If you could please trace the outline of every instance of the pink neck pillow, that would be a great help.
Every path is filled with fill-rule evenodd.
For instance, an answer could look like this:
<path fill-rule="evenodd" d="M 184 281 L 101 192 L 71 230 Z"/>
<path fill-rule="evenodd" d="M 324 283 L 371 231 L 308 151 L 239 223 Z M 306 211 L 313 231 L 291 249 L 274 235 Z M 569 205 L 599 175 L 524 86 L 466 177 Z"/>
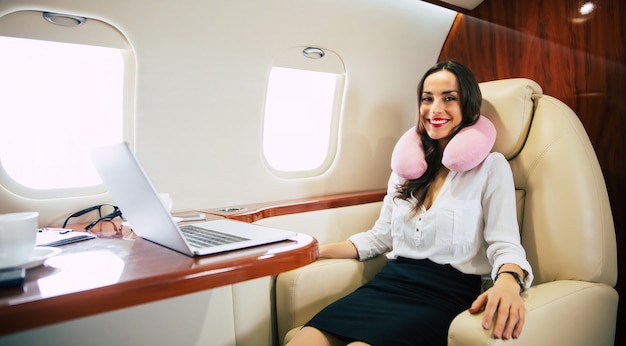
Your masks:
<path fill-rule="evenodd" d="M 443 153 L 442 164 L 452 171 L 459 172 L 465 172 L 475 167 L 483 161 L 492 149 L 496 138 L 496 131 L 495 127 L 491 121 L 485 117 L 481 115 L 475 124 L 464 128 L 460 131 L 450 140 Z M 423 175 L 427 168 L 421 139 L 414 126 L 405 133 L 398 141 L 393 151 L 391 158 L 391 168 L 402 178 L 411 180 L 419 178 Z"/>

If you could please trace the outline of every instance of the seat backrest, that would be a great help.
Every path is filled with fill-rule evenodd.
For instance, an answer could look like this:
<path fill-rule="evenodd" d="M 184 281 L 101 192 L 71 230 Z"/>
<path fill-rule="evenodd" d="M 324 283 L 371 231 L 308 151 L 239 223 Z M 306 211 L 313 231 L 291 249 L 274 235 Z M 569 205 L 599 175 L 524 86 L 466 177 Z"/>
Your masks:
<path fill-rule="evenodd" d="M 605 283 L 614 287 L 617 279 L 617 256 L 615 232 L 606 186 L 596 155 L 584 128 L 576 114 L 564 103 L 550 96 L 544 95 L 540 86 L 532 80 L 520 78 L 479 83 L 484 100 L 481 112 L 493 122 L 498 132 L 494 150 L 504 154 L 512 168 L 518 199 L 518 216 L 522 241 L 535 274 L 534 284 L 566 279 Z"/>

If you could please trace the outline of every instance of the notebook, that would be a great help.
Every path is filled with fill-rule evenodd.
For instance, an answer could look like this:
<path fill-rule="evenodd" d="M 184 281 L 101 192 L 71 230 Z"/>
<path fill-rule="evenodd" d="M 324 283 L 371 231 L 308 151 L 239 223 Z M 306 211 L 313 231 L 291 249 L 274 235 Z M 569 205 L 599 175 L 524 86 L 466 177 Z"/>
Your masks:
<path fill-rule="evenodd" d="M 160 199 L 158 194 L 152 183 L 137 159 L 125 142 L 96 148 L 90 151 L 91 158 L 113 200 L 117 204 L 136 235 L 145 239 L 189 256 L 200 256 L 272 243 L 286 240 L 295 236 L 295 232 L 262 226 L 234 220 L 225 219 L 193 223 L 188 225 L 179 226 L 175 221 Z M 207 241 L 204 246 L 198 239 L 205 233 L 217 234 L 218 241 Z"/>

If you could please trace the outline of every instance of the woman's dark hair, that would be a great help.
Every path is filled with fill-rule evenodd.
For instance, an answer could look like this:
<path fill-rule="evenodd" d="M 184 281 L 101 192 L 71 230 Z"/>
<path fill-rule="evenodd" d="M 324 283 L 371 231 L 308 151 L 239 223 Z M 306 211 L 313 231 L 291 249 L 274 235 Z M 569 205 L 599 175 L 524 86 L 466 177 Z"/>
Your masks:
<path fill-rule="evenodd" d="M 476 79 L 474 75 L 466 66 L 454 61 L 447 61 L 438 63 L 427 71 L 419 82 L 417 91 L 418 107 L 421 106 L 421 97 L 425 79 L 433 73 L 443 70 L 449 71 L 455 75 L 458 81 L 459 87 L 462 118 L 460 125 L 453 131 L 452 136 L 456 135 L 462 128 L 472 125 L 478 120 L 480 113 L 480 109 L 482 102 L 482 95 Z M 417 131 L 421 138 L 423 146 L 427 168 L 425 172 L 421 177 L 412 180 L 408 180 L 397 186 L 396 198 L 407 200 L 413 197 L 417 200 L 416 210 L 421 207 L 429 188 L 435 177 L 436 173 L 442 165 L 441 160 L 444 151 L 438 146 L 436 141 L 429 137 L 418 117 L 418 122 Z"/>

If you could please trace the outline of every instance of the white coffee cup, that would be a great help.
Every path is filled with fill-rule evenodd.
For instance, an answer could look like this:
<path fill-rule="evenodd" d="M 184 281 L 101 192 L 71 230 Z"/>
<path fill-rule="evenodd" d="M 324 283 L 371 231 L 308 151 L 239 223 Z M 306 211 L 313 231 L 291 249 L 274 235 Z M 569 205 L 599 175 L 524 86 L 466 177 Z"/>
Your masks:
<path fill-rule="evenodd" d="M 34 251 L 38 229 L 38 212 L 17 212 L 19 213 L 0 214 L 0 268 L 18 267 L 23 264 L 27 263 Z"/>

